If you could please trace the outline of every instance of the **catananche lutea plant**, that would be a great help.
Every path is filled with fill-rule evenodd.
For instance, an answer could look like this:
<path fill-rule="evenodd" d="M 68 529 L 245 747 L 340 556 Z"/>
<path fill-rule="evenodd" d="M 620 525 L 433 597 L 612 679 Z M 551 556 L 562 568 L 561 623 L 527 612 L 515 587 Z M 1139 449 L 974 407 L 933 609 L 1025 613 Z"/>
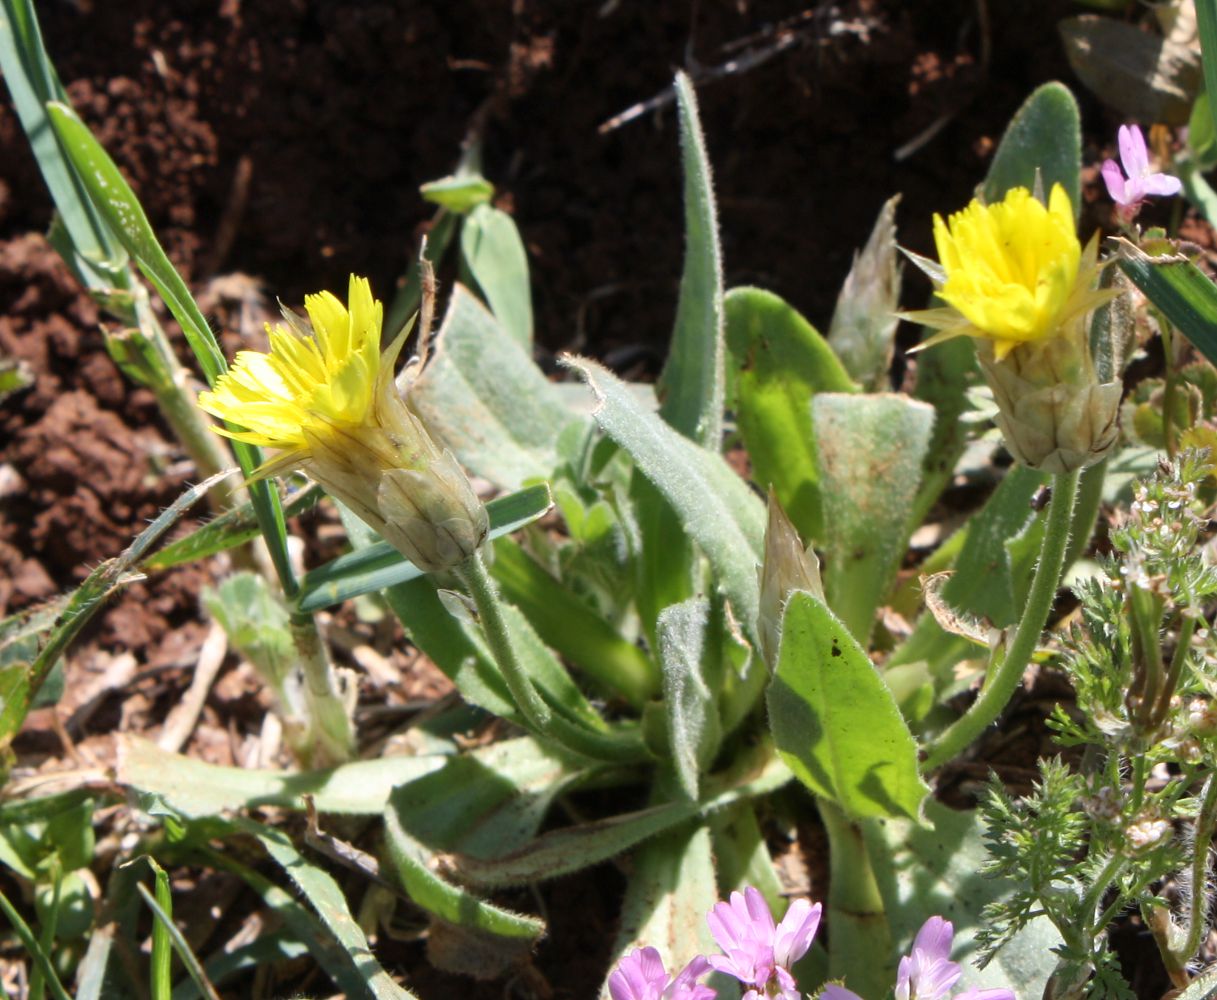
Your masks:
<path fill-rule="evenodd" d="M 321 292 L 270 332 L 270 350 L 239 357 L 228 377 L 203 357 L 213 389 L 203 400 L 235 441 L 279 450 L 252 478 L 298 468 L 324 486 L 422 573 L 392 603 L 419 647 L 442 663 L 468 702 L 527 733 L 481 751 L 450 740 L 440 775 L 403 782 L 385 814 L 392 865 L 383 867 L 430 917 L 432 936 L 491 965 L 485 943 L 507 925 L 526 953 L 540 924 L 506 916 L 477 893 L 542 880 L 633 850 L 609 995 L 706 998 L 710 989 L 780 995 L 836 979 L 863 998 L 945 995 L 958 984 L 947 923 L 899 926 L 878 873 L 887 848 L 877 820 L 927 820 L 925 775 L 961 753 L 1000 714 L 1041 637 L 1064 565 L 1078 470 L 1119 446 L 1110 404 L 1120 377 L 1108 351 L 1088 356 L 1081 333 L 1101 299 L 1097 245 L 1080 246 L 1072 219 L 1077 170 L 1049 178 L 1047 198 L 1034 197 L 1035 177 L 1070 133 L 1072 100 L 1059 86 L 1033 96 L 1024 113 L 1047 116 L 1053 149 L 1025 144 L 1037 129 L 1012 130 L 995 156 L 1005 174 L 987 199 L 936 226 L 941 265 L 925 262 L 950 309 L 924 319 L 975 343 L 1016 467 L 1008 481 L 1037 468 L 1057 476 L 1033 580 L 990 646 L 980 698 L 956 725 L 943 725 L 951 662 L 936 662 L 928 695 L 899 700 L 871 660 L 898 659 L 899 626 L 879 621 L 911 534 L 942 488 L 928 488 L 912 503 L 873 506 L 871 534 L 896 521 L 899 545 L 871 560 L 864 589 L 832 543 L 845 535 L 839 513 L 885 476 L 844 474 L 828 433 L 879 412 L 857 454 L 881 450 L 887 415 L 951 432 L 967 387 L 968 367 L 941 363 L 940 397 L 857 391 L 892 386 L 893 314 L 899 283 L 891 230 L 878 227 L 854 276 L 865 288 L 832 325 L 841 360 L 790 306 L 755 288 L 724 293 L 708 158 L 688 80 L 677 79 L 690 240 L 673 349 L 657 414 L 597 365 L 573 362 L 600 398 L 596 414 L 571 416 L 531 359 L 531 318 L 502 304 L 528 300 L 527 282 L 498 298 L 470 250 L 512 223 L 489 205 L 484 179 L 456 177 L 439 186 L 470 242 L 456 241 L 490 308 L 454 289 L 446 336 L 475 349 L 441 359 L 475 393 L 451 407 L 439 372 L 408 364 L 404 398 L 391 389 L 397 341 L 383 348 L 384 314 L 363 279 L 352 280 L 346 301 Z M 802 814 L 809 800 L 792 775 L 811 791 L 828 834 L 831 877 L 823 914 L 829 937 L 826 962 L 807 899 L 786 906 L 768 855 L 772 815 Z M 553 483 L 565 525 L 495 542 L 494 580 L 488 572 L 487 512 L 469 486 L 464 469 L 508 492 L 535 478 Z M 61 105 L 41 125 L 62 139 L 97 210 L 118 231 L 143 213 L 84 125 Z M 526 819 L 487 812 L 501 843 L 470 849 L 454 835 L 413 853 L 425 834 L 409 825 L 459 793 L 500 806 L 505 786 L 509 802 L 534 803 Z M 307 736 L 293 748 L 304 765 L 340 761 L 354 750 L 353 688 L 327 681 L 325 670 L 306 673 L 302 710 L 322 717 L 327 753 L 310 756 Z M 552 797 L 583 782 L 618 788 L 643 781 L 643 806 L 537 836 Z M 768 513 L 721 461 L 724 398 L 731 401 L 760 486 L 778 494 Z M 535 461 L 505 470 L 454 426 L 472 407 L 487 424 L 474 430 Z M 961 448 L 912 452 L 910 479 L 942 484 L 955 471 Z M 803 378 L 790 413 L 768 409 L 774 370 Z M 834 740 L 859 733 L 866 767 L 832 771 Z M 210 334 L 184 287 L 166 301 L 196 339 Z M 518 750 L 559 776 L 543 789 L 515 764 Z M 151 231 L 125 249 L 171 288 L 147 253 Z M 799 347 L 798 363 L 763 357 L 765 343 Z M 1125 157 L 1127 199 L 1135 199 L 1143 164 Z M 960 347 L 946 342 L 919 356 L 926 371 Z M 916 919 L 963 903 L 951 897 L 915 905 Z M 563 839 L 591 845 L 574 861 L 552 848 Z M 606 661 L 634 670 L 631 685 L 618 684 Z M 712 901 L 754 882 L 741 904 Z M 174 809 L 174 788 L 156 788 L 164 809 Z M 583 687 L 566 674 L 565 662 L 584 669 Z M 897 944 L 908 939 L 913 951 L 896 966 Z M 1012 255 L 990 245 L 993 237 L 1011 238 Z M 539 418 L 512 422 L 543 399 Z M 381 974 L 370 948 L 357 961 Z M 322 917 L 346 902 L 327 897 Z"/>

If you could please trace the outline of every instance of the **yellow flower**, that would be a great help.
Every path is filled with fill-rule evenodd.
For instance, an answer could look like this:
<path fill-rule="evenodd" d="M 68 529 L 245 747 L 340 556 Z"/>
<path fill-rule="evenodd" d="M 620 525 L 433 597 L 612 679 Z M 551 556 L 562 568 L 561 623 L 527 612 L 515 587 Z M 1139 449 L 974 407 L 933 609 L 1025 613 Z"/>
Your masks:
<path fill-rule="evenodd" d="M 199 394 L 201 409 L 243 429 L 217 428 L 218 434 L 283 452 L 257 470 L 260 477 L 300 467 L 420 568 L 429 572 L 451 568 L 472 554 L 486 538 L 489 526 L 486 512 L 452 454 L 440 448 L 397 392 L 392 370 L 405 333 L 381 353 L 382 303 L 373 299 L 368 280 L 351 275 L 347 307 L 328 291 L 306 297 L 307 320 L 284 309 L 285 326 L 268 327 L 270 353 L 243 351 L 211 391 Z"/>
<path fill-rule="evenodd" d="M 950 307 L 904 315 L 942 331 L 919 346 L 925 347 L 962 334 L 991 341 L 996 359 L 1004 359 L 1017 345 L 1053 338 L 1071 320 L 1110 299 L 1110 292 L 1092 290 L 1098 270 L 1096 236 L 1083 251 L 1076 234 L 1070 200 L 1062 185 L 1055 184 L 1046 207 L 1025 188 L 1012 188 L 1001 202 L 987 206 L 975 200 L 945 221 L 935 214 L 934 234 L 941 264 L 937 293 Z"/>
<path fill-rule="evenodd" d="M 285 310 L 287 325 L 267 326 L 271 353 L 244 351 L 237 353 L 233 367 L 218 380 L 213 391 L 200 393 L 199 404 L 205 411 L 246 430 L 217 429 L 222 435 L 252 444 L 279 449 L 302 459 L 308 449 L 306 430 L 323 433 L 329 428 L 351 428 L 365 423 L 372 408 L 381 365 L 380 339 L 383 309 L 381 302 L 373 300 L 368 280 L 351 275 L 349 287 L 349 310 L 329 291 L 306 296 L 307 322 Z"/>

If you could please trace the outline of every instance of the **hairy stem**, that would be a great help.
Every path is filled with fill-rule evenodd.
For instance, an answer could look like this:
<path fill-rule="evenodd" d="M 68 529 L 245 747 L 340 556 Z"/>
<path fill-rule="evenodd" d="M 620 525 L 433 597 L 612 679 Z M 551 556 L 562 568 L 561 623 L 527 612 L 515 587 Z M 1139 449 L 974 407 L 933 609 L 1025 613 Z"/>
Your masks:
<path fill-rule="evenodd" d="M 1039 560 L 1019 625 L 1001 663 L 991 660 L 985 683 L 976 701 L 967 712 L 943 732 L 929 750 L 921 765 L 923 772 L 931 771 L 963 751 L 998 717 L 1013 695 L 1040 639 L 1053 605 L 1063 570 L 1076 499 L 1079 473 L 1075 471 L 1056 474 Z M 993 656 L 1000 656 L 1000 650 L 995 650 Z"/>

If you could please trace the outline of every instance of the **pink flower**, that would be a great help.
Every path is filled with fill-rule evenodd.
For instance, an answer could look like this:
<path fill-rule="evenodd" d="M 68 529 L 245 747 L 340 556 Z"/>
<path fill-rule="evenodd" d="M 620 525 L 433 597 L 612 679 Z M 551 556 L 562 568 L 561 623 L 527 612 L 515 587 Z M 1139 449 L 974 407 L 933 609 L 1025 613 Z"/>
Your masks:
<path fill-rule="evenodd" d="M 942 1000 L 962 974 L 962 967 L 949 959 L 953 936 L 953 925 L 938 915 L 928 919 L 916 935 L 910 955 L 903 957 L 899 964 L 895 995 L 896 1000 Z"/>
<path fill-rule="evenodd" d="M 783 1000 L 799 1000 L 797 985 L 789 968 L 808 951 L 819 924 L 822 905 L 800 900 L 793 902 L 781 923 L 776 926 L 769 908 L 760 892 L 752 887 L 746 887 L 744 893 L 733 892 L 729 901 L 716 904 L 707 917 L 708 926 L 724 955 L 708 957 L 708 963 L 717 971 L 732 976 L 749 989 L 742 1000 L 760 1000 L 765 997 L 779 997 Z"/>
<path fill-rule="evenodd" d="M 939 916 L 928 919 L 916 936 L 910 954 L 901 959 L 894 993 L 896 1000 L 944 1000 L 962 974 L 962 967 L 949 959 L 953 938 L 953 925 Z M 1016 1000 L 1013 991 L 1005 988 L 986 988 L 972 987 L 956 995 L 952 1000 Z M 840 984 L 828 984 L 821 992 L 819 1000 L 863 1000 Z"/>
<path fill-rule="evenodd" d="M 608 984 L 612 1000 L 715 1000 L 717 993 L 712 987 L 696 983 L 696 979 L 708 970 L 709 964 L 703 956 L 697 956 L 676 976 L 670 981 L 659 952 L 653 947 L 645 947 L 631 952 L 622 959 L 609 977 Z"/>
<path fill-rule="evenodd" d="M 1121 125 L 1118 131 L 1118 141 L 1123 172 L 1113 159 L 1106 160 L 1101 171 L 1109 194 L 1118 207 L 1117 212 L 1126 222 L 1133 220 L 1147 196 L 1168 196 L 1178 194 L 1182 189 L 1181 181 L 1176 177 L 1163 173 L 1151 171 L 1144 136 L 1137 125 Z"/>

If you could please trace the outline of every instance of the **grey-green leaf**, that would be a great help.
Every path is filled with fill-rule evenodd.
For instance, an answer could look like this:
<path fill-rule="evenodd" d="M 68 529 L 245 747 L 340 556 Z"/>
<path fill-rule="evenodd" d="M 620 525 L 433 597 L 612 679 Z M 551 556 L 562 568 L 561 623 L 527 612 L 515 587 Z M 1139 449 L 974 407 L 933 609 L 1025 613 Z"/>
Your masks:
<path fill-rule="evenodd" d="M 697 799 L 701 774 L 714 759 L 722 735 L 715 697 L 704 676 L 704 658 L 709 618 L 709 602 L 701 598 L 693 598 L 660 612 L 657 626 L 669 747 L 677 778 L 688 799 Z"/>
<path fill-rule="evenodd" d="M 811 405 L 812 398 L 819 392 L 852 392 L 857 388 L 832 349 L 811 324 L 781 297 L 759 288 L 733 288 L 725 298 L 727 341 L 730 354 L 737 425 L 752 464 L 753 478 L 764 490 L 772 486 L 789 517 L 807 541 L 824 539 L 823 513 Z"/>
<path fill-rule="evenodd" d="M 679 114 L 684 184 L 686 251 L 676 318 L 668 360 L 660 381 L 661 415 L 676 430 L 714 452 L 720 449 L 724 400 L 723 287 L 721 255 L 710 165 L 692 83 L 684 73 L 678 73 L 674 84 Z"/>
<path fill-rule="evenodd" d="M 813 399 L 812 410 L 818 453 L 825 522 L 825 586 L 829 605 L 861 643 L 867 643 L 878 607 L 886 598 L 905 550 L 922 470 L 934 425 L 933 407 L 899 394 L 860 395 L 821 393 Z"/>
<path fill-rule="evenodd" d="M 718 454 L 695 445 L 668 426 L 656 414 L 645 411 L 627 385 L 594 362 L 584 359 L 566 358 L 564 363 L 580 372 L 601 403 L 593 414 L 603 431 L 629 453 L 642 473 L 656 486 L 675 511 L 688 534 L 698 543 L 720 578 L 722 589 L 731 602 L 736 619 L 752 632 L 760 604 L 756 568 L 761 556 L 766 518 L 763 504 Z"/>
<path fill-rule="evenodd" d="M 1000 201 L 1011 188 L 1022 187 L 1034 192 L 1038 170 L 1046 194 L 1056 182 L 1061 184 L 1069 196 L 1076 218 L 1081 211 L 1081 135 L 1080 116 L 1076 101 L 1064 85 L 1054 82 L 1041 85 L 1027 99 L 1010 122 L 995 154 L 983 188 L 984 198 L 989 203 Z"/>
<path fill-rule="evenodd" d="M 382 811 L 394 787 L 442 768 L 447 760 L 445 756 L 401 756 L 359 761 L 319 771 L 297 772 L 219 766 L 160 749 L 154 744 L 136 736 L 120 736 L 117 771 L 118 783 L 146 795 L 158 796 L 182 816 L 203 817 L 261 806 L 304 809 L 303 795 L 311 795 L 321 812 L 376 816 Z"/>
<path fill-rule="evenodd" d="M 786 605 L 777 669 L 768 694 L 770 725 L 782 757 L 812 792 L 836 802 L 850 817 L 919 818 L 928 788 L 918 774 L 916 744 L 881 676 L 840 620 L 812 595 L 796 590 Z"/>
<path fill-rule="evenodd" d="M 514 221 L 508 214 L 488 204 L 479 204 L 466 217 L 461 230 L 461 247 L 467 265 L 492 312 L 505 331 L 525 348 L 531 348 L 533 340 L 533 319 L 528 264 L 524 245 Z"/>
<path fill-rule="evenodd" d="M 432 431 L 469 470 L 507 489 L 519 489 L 527 479 L 549 479 L 558 462 L 557 443 L 560 432 L 577 417 L 563 405 L 562 400 L 526 350 L 466 288 L 456 286 L 430 362 L 410 391 L 410 402 Z"/>

